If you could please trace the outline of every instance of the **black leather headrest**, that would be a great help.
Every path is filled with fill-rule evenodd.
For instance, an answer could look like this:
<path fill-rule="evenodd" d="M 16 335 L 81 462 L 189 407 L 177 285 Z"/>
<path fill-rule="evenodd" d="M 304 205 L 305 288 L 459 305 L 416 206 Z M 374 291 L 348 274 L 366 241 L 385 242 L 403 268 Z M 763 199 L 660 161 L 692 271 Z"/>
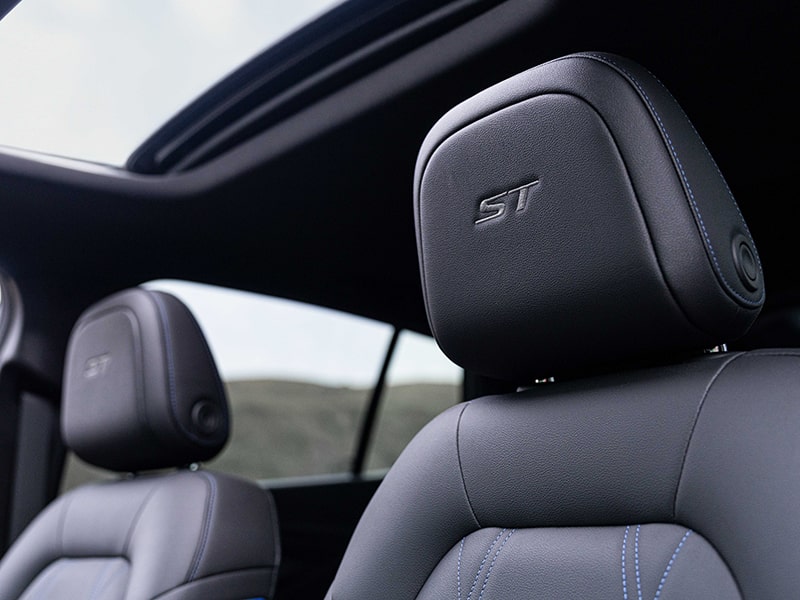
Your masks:
<path fill-rule="evenodd" d="M 761 268 L 751 235 L 717 166 L 683 111 L 662 84 L 641 66 L 614 55 L 584 53 L 560 58 L 504 81 L 457 106 L 437 123 L 422 146 L 415 178 L 415 211 L 423 288 L 431 329 L 444 352 L 459 365 L 490 377 L 525 383 L 534 378 L 606 368 L 624 362 L 714 346 L 742 335 L 756 317 L 765 297 Z"/>
<path fill-rule="evenodd" d="M 91 464 L 118 471 L 136 471 L 185 465 L 192 462 L 208 460 L 217 454 L 227 441 L 229 426 L 228 408 L 224 388 L 202 332 L 188 309 L 176 298 L 168 294 L 136 288 L 112 296 L 91 307 L 80 317 L 71 334 L 66 357 L 62 411 L 62 431 L 66 445 Z"/>

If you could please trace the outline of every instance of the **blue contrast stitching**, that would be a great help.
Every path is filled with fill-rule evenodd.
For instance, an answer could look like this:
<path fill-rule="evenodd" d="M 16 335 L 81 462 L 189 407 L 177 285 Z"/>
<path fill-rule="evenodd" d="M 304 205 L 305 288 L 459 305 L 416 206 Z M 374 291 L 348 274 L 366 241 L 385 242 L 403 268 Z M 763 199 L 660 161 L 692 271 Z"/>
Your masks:
<path fill-rule="evenodd" d="M 503 528 L 491 544 L 479 566 L 475 576 L 475 578 L 468 594 L 467 599 L 468 600 L 470 599 L 473 593 L 479 579 L 480 574 L 487 560 L 498 541 L 500 539 L 507 529 L 508 528 Z"/>
<path fill-rule="evenodd" d="M 175 373 L 174 362 L 172 354 L 172 346 L 170 333 L 167 325 L 168 321 L 166 310 L 160 297 L 156 293 L 151 293 L 160 315 L 162 321 L 161 326 L 164 335 L 167 357 L 168 377 L 168 381 L 170 397 L 170 403 L 173 412 L 173 416 L 179 424 L 176 394 Z"/>
<path fill-rule="evenodd" d="M 460 600 L 462 596 L 461 591 L 461 564 L 465 539 L 466 537 L 462 538 L 460 543 L 457 564 L 457 599 Z"/>
<path fill-rule="evenodd" d="M 665 582 L 669 574 L 678 554 L 689 536 L 691 535 L 692 531 L 691 529 L 685 533 L 670 559 L 663 575 L 658 586 L 654 599 L 657 600 L 660 596 Z"/>
<path fill-rule="evenodd" d="M 209 498 L 201 543 L 191 571 L 189 577 L 189 581 L 194 580 L 200 565 L 208 538 L 209 534 L 211 517 L 213 510 L 216 492 L 216 484 L 213 478 L 203 472 L 198 473 L 205 478 L 210 483 L 210 494 Z"/>
<path fill-rule="evenodd" d="M 479 596 L 478 600 L 482 600 L 484 593 L 486 587 L 492 571 L 495 564 L 499 555 L 510 538 L 514 533 L 517 529 L 512 529 L 506 537 L 496 552 L 490 565 L 483 583 Z"/>
<path fill-rule="evenodd" d="M 89 596 L 89 600 L 95 600 L 98 592 L 98 588 L 102 588 L 105 583 L 105 579 L 110 569 L 113 565 L 113 562 L 109 561 L 104 566 L 97 577 L 94 585 Z"/>
<path fill-rule="evenodd" d="M 637 592 L 638 600 L 643 600 L 640 575 L 639 560 L 639 539 L 640 535 L 641 525 L 637 525 L 635 533 L 635 543 L 634 547 L 635 563 L 635 571 L 637 588 Z"/>
<path fill-rule="evenodd" d="M 39 580 L 38 587 L 40 589 L 33 588 L 37 593 L 36 598 L 44 598 L 49 597 L 49 593 L 58 579 L 58 575 L 57 574 L 65 568 L 65 563 L 63 558 L 52 564 L 52 565 L 46 576 Z"/>
<path fill-rule="evenodd" d="M 752 236 L 745 220 L 729 186 L 725 178 L 707 146 L 692 122 L 682 107 L 677 101 L 667 87 L 649 70 L 645 69 L 650 75 L 675 102 L 675 103 L 692 129 L 709 159 L 717 172 L 726 190 L 741 221 L 741 224 L 752 242 Z M 755 253 L 756 260 L 761 267 L 760 259 L 757 253 Z"/>
<path fill-rule="evenodd" d="M 585 55 L 613 67 L 626 75 L 639 92 L 649 107 L 657 122 L 661 131 L 667 142 L 673 157 L 677 165 L 683 181 L 686 188 L 699 223 L 717 273 L 727 289 L 731 293 L 746 304 L 752 306 L 758 305 L 760 301 L 753 301 L 741 295 L 733 289 L 721 271 L 717 256 L 712 244 L 698 205 L 682 164 L 670 136 L 665 127 L 657 110 L 644 89 L 633 75 L 610 59 L 604 56 L 589 53 Z M 731 193 L 731 198 L 746 231 L 747 227 Z M 764 295 L 762 289 L 760 297 Z M 721 175 L 717 166 L 717 172 Z"/>
<path fill-rule="evenodd" d="M 630 526 L 626 526 L 625 532 L 623 537 L 622 548 L 622 574 L 623 596 L 623 600 L 628 600 L 627 589 L 626 564 L 626 547 Z"/>
<path fill-rule="evenodd" d="M 99 592 L 107 588 L 113 581 L 113 575 L 119 570 L 121 566 L 124 566 L 125 562 L 116 562 L 111 560 L 104 568 L 98 577 L 90 596 L 89 600 L 95 600 L 98 596 Z"/>

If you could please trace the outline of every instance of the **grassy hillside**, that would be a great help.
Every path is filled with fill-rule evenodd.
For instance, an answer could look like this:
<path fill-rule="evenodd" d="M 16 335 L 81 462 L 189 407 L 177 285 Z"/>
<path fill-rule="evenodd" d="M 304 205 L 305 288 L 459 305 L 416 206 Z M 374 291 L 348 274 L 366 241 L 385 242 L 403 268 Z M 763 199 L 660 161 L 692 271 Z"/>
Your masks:
<path fill-rule="evenodd" d="M 340 472 L 348 470 L 354 453 L 362 418 L 371 390 L 320 386 L 303 382 L 258 380 L 254 381 L 235 381 L 227 383 L 233 417 L 230 441 L 219 457 L 209 463 L 208 467 L 253 478 L 268 478 Z M 456 402 L 457 391 L 452 385 L 436 384 L 407 384 L 387 388 L 366 468 L 377 469 L 388 467 L 417 431 L 436 414 Z M 102 476 L 103 472 L 89 468 L 77 461 L 70 461 L 64 484 L 65 489 Z"/>

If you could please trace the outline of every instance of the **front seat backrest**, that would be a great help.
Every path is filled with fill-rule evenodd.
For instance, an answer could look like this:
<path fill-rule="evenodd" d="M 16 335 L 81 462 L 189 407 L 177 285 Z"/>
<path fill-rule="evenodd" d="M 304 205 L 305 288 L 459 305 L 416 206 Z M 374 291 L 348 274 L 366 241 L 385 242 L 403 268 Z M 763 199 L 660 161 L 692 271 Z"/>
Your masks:
<path fill-rule="evenodd" d="M 87 485 L 68 492 L 49 505 L 20 536 L 0 563 L 0 600 L 65 598 L 71 600 L 185 600 L 196 599 L 235 600 L 272 597 L 279 557 L 278 532 L 271 495 L 251 481 L 198 469 L 176 468 L 213 458 L 228 440 L 229 418 L 225 392 L 203 335 L 189 310 L 172 295 L 137 288 L 116 294 L 85 311 L 72 331 L 66 358 L 62 412 L 62 431 L 66 445 L 87 463 L 128 474 L 168 468 L 169 473 L 143 473 L 123 479 Z"/>
<path fill-rule="evenodd" d="M 415 181 L 415 209 L 422 283 L 431 329 L 444 352 L 467 370 L 522 386 L 516 393 L 483 397 L 446 410 L 418 434 L 391 469 L 361 519 L 327 597 L 332 600 L 415 599 L 495 600 L 589 598 L 600 600 L 777 599 L 795 597 L 800 586 L 800 508 L 800 352 L 787 350 L 702 353 L 744 333 L 759 313 L 764 294 L 761 266 L 750 233 L 719 170 L 686 116 L 659 81 L 639 65 L 611 54 L 585 53 L 560 58 L 498 84 L 453 109 L 431 131 L 420 152 Z"/>

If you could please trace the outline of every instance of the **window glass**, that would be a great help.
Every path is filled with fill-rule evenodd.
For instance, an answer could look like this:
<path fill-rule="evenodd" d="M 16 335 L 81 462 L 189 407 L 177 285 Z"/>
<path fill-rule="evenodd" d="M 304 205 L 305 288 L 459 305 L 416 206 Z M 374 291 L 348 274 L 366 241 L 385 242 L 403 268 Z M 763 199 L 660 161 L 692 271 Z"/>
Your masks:
<path fill-rule="evenodd" d="M 400 336 L 389 369 L 370 450 L 367 457 L 366 468 L 371 471 L 388 469 L 415 434 L 433 417 L 461 400 L 461 386 L 464 372 L 445 356 L 431 337 L 404 330 Z"/>
<path fill-rule="evenodd" d="M 227 388 L 233 416 L 230 443 L 209 467 L 254 478 L 266 478 L 344 472 L 349 468 L 365 403 L 377 378 L 392 331 L 388 325 L 323 308 L 254 294 L 181 282 L 161 281 L 145 286 L 172 293 L 182 299 L 194 313 L 206 335 Z"/>
<path fill-rule="evenodd" d="M 222 288 L 178 281 L 155 281 L 144 286 L 151 289 L 169 292 L 183 300 L 195 315 L 208 340 L 226 386 L 232 411 L 231 439 L 221 454 L 206 466 L 256 479 L 344 472 L 350 469 L 365 408 L 379 374 L 393 330 L 389 325 L 316 306 Z M 87 475 L 76 471 L 75 461 L 70 462 L 68 474 L 70 481 L 85 480 Z"/>
<path fill-rule="evenodd" d="M 0 144 L 121 166 L 134 149 L 170 117 L 230 71 L 296 29 L 338 4 L 340 0 L 303 0 L 281 1 L 249 0 L 25 0 L 0 21 L 0 78 L 4 87 L 0 99 Z"/>

